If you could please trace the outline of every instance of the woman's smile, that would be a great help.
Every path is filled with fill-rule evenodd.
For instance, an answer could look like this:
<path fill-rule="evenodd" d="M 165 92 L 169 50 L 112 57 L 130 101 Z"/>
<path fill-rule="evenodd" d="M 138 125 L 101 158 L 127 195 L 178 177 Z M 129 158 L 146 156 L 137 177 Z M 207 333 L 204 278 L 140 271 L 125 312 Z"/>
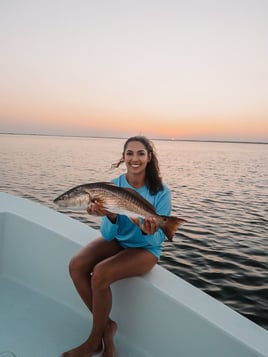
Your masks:
<path fill-rule="evenodd" d="M 136 168 L 140 167 L 140 164 L 134 164 L 130 163 L 130 166 L 134 168 Z"/>

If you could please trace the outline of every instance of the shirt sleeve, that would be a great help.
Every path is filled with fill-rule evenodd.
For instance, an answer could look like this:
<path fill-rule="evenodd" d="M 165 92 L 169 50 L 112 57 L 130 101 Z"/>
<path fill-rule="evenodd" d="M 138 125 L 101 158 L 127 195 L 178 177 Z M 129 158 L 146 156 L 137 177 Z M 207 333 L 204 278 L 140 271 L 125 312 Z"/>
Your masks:
<path fill-rule="evenodd" d="M 171 211 L 171 196 L 170 189 L 165 185 L 163 190 L 158 192 L 156 199 L 155 206 L 154 204 L 157 214 L 162 215 L 166 215 L 166 216 L 170 215 Z"/>
<path fill-rule="evenodd" d="M 101 233 L 104 239 L 109 241 L 115 238 L 118 232 L 119 224 L 119 215 L 117 215 L 116 222 L 114 223 L 111 222 L 107 216 L 102 217 L 100 228 Z"/>
<path fill-rule="evenodd" d="M 171 196 L 169 188 L 166 186 L 164 186 L 164 190 L 158 192 L 156 199 L 155 206 L 157 214 L 162 215 L 166 215 L 166 216 L 170 215 L 171 211 Z M 160 227 L 154 234 L 150 235 L 146 235 L 146 240 L 151 243 L 149 244 L 156 245 L 160 245 L 165 239 L 165 235 L 162 229 Z"/>

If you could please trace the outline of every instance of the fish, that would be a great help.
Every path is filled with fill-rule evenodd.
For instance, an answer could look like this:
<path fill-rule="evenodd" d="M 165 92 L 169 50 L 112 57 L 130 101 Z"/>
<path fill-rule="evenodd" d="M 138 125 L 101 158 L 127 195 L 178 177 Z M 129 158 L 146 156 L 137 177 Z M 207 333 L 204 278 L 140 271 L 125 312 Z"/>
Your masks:
<path fill-rule="evenodd" d="M 110 182 L 95 182 L 93 183 L 87 183 L 72 188 L 55 198 L 53 202 L 62 208 L 87 209 L 92 204 L 97 201 L 100 204 L 109 212 L 128 216 L 135 224 L 139 225 L 139 218 L 154 217 L 163 231 L 168 240 L 172 241 L 177 228 L 181 225 L 186 222 L 186 220 L 178 217 L 161 215 L 157 214 L 155 207 L 137 192 L 130 188 L 119 187 Z"/>

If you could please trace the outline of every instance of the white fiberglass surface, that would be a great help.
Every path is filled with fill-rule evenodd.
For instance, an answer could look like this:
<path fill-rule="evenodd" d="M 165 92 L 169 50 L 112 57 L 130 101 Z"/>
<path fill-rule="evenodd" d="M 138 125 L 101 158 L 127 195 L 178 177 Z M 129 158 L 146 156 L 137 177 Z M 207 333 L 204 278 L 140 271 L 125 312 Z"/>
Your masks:
<path fill-rule="evenodd" d="M 88 318 L 53 300 L 17 282 L 1 277 L 0 280 L 0 314 L 1 318 L 0 329 L 0 357 L 11 357 L 12 355 L 18 357 L 35 357 L 60 356 L 62 352 L 82 342 L 86 337 L 90 327 L 90 322 Z"/>
<path fill-rule="evenodd" d="M 81 344 L 88 336 L 91 326 L 91 319 L 85 314 L 80 313 L 58 302 L 51 298 L 17 282 L 0 275 L 0 357 L 46 357 L 51 356 L 60 357 L 63 352 Z M 115 343 L 118 353 L 118 357 L 152 357 L 152 355 L 141 349 L 123 336 L 118 333 L 115 338 Z M 100 357 L 101 354 L 95 356 Z"/>
<path fill-rule="evenodd" d="M 46 227 L 13 214 L 0 212 L 0 357 L 37 357 L 60 356 L 63 352 L 81 344 L 87 338 L 91 328 L 91 317 L 74 288 L 68 273 L 68 263 L 72 255 L 80 248 L 80 244 Z M 117 348 L 120 357 L 149 357 L 148 354 L 122 336 L 119 331 L 116 337 L 115 343 L 120 342 Z M 80 239 L 85 239 L 83 230 L 80 225 L 75 225 Z M 65 218 L 60 222 L 60 226 L 65 225 Z"/>

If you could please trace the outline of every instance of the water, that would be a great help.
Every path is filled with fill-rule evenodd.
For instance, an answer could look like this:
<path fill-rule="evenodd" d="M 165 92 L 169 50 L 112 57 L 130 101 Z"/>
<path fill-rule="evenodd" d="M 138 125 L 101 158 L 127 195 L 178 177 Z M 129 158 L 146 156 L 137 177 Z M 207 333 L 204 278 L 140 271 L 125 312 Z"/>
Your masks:
<path fill-rule="evenodd" d="M 173 214 L 189 220 L 176 234 L 174 243 L 165 242 L 160 264 L 177 275 L 234 309 L 268 330 L 268 184 L 268 145 L 258 144 L 154 141 L 158 154 L 162 176 L 171 189 L 173 202 Z M 120 158 L 124 141 L 120 139 L 0 135 L 0 190 L 34 200 L 53 208 L 52 200 L 66 189 L 82 183 L 98 181 L 107 181 L 125 171 L 123 166 L 118 169 L 110 169 L 111 164 Z M 70 216 L 99 229 L 99 219 L 82 213 L 67 212 Z"/>

